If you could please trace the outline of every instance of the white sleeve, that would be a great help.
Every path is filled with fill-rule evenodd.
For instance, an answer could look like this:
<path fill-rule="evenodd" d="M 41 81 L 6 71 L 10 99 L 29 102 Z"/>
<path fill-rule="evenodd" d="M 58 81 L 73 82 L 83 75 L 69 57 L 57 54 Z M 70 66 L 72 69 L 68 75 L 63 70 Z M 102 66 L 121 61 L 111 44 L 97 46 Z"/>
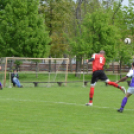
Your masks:
<path fill-rule="evenodd" d="M 92 58 L 96 59 L 95 58 L 95 52 L 92 56 Z"/>
<path fill-rule="evenodd" d="M 127 74 L 126 76 L 131 77 L 133 76 L 133 70 L 131 69 Z"/>

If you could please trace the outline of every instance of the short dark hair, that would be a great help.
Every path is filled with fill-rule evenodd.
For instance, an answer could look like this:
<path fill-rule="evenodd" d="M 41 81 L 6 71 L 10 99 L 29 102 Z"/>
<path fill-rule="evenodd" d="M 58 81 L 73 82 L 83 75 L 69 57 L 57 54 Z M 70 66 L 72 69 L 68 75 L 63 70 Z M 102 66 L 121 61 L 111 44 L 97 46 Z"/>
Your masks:
<path fill-rule="evenodd" d="M 100 54 L 105 54 L 105 52 L 106 51 L 102 50 L 101 49 Z"/>
<path fill-rule="evenodd" d="M 132 64 L 133 68 L 134 66 L 134 61 Z"/>

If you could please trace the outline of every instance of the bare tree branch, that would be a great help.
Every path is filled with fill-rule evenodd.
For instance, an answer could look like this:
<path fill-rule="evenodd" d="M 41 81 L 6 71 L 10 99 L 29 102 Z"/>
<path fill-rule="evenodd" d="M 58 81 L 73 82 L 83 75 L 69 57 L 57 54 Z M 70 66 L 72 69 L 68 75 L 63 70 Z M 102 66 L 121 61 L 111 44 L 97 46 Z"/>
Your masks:
<path fill-rule="evenodd" d="M 119 4 L 114 13 L 112 19 L 114 24 L 114 19 L 115 15 L 118 11 L 120 7 L 122 4 L 123 0 L 122 0 L 118 2 L 120 3 Z"/>

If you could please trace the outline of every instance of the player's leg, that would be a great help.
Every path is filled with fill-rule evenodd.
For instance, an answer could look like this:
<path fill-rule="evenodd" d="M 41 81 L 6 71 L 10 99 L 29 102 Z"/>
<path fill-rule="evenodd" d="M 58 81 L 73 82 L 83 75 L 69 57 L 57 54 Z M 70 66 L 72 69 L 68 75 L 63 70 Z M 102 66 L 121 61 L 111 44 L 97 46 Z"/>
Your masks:
<path fill-rule="evenodd" d="M 95 72 L 94 72 L 92 76 L 90 89 L 89 94 L 89 102 L 85 104 L 88 106 L 92 106 L 93 105 L 93 101 L 94 91 L 95 85 L 97 81 L 97 76 Z"/>
<path fill-rule="evenodd" d="M 122 100 L 120 109 L 117 110 L 117 111 L 122 113 L 126 104 L 129 97 L 133 94 L 134 94 L 134 88 L 130 87 L 129 88 L 127 91 L 126 95 Z"/>
<path fill-rule="evenodd" d="M 0 89 L 2 89 L 2 85 L 0 81 Z"/>
<path fill-rule="evenodd" d="M 127 102 L 129 96 L 133 95 L 129 93 L 126 94 L 126 95 L 122 100 L 120 109 L 116 110 L 119 112 L 123 112 L 125 106 Z"/>
<path fill-rule="evenodd" d="M 91 83 L 89 94 L 89 102 L 85 104 L 88 106 L 92 106 L 93 105 L 93 101 L 94 91 L 94 87 Z"/>
<path fill-rule="evenodd" d="M 13 80 L 13 82 L 18 86 L 16 87 L 20 87 L 21 86 L 19 81 L 18 78 L 14 77 Z"/>
<path fill-rule="evenodd" d="M 99 79 L 100 79 L 106 82 L 107 84 L 115 87 L 118 88 L 126 94 L 126 89 L 123 87 L 122 87 L 116 83 L 112 81 L 110 81 L 104 72 L 104 71 L 101 70 L 100 72 L 101 76 L 100 74 Z"/>
<path fill-rule="evenodd" d="M 109 85 L 113 86 L 120 89 L 122 91 L 124 91 L 122 92 L 126 94 L 126 89 L 123 87 L 122 87 L 116 83 L 111 81 L 108 79 L 104 81 Z"/>

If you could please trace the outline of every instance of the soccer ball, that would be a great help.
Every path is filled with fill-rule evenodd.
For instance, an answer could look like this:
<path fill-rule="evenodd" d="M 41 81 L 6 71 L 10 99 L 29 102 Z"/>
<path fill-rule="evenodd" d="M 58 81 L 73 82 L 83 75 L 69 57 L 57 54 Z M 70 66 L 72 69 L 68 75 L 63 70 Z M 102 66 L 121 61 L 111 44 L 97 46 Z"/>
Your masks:
<path fill-rule="evenodd" d="M 129 38 L 125 38 L 124 42 L 126 43 L 124 44 L 131 44 L 131 39 Z"/>

